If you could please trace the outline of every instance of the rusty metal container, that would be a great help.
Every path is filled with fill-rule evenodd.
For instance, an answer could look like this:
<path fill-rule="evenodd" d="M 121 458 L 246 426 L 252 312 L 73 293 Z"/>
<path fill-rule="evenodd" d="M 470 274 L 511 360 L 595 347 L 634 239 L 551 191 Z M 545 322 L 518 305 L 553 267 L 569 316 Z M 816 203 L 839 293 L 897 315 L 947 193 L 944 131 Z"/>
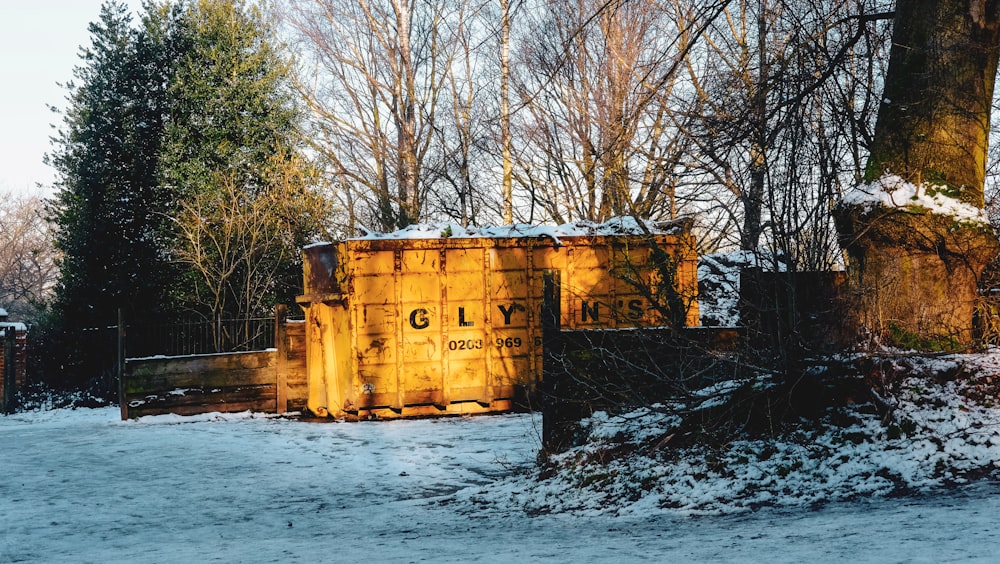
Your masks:
<path fill-rule="evenodd" d="M 560 271 L 562 326 L 568 328 L 616 328 L 664 325 L 671 314 L 683 325 L 698 325 L 697 292 L 697 259 L 692 238 L 685 224 L 670 232 L 647 235 L 528 236 L 524 237 L 434 236 L 426 238 L 369 238 L 309 246 L 304 251 L 304 295 L 298 299 L 307 317 L 308 410 L 316 416 L 374 418 L 511 410 L 514 398 L 532 388 L 541 376 L 541 330 L 539 322 L 544 271 Z"/>

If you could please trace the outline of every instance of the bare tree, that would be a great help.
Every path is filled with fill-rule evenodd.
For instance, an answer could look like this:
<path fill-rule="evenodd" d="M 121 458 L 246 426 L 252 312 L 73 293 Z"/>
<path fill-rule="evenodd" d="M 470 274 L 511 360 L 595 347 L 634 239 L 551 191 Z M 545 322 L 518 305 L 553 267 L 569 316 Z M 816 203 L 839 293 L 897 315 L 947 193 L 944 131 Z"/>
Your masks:
<path fill-rule="evenodd" d="M 870 139 L 885 39 L 885 0 L 841 0 L 690 2 L 550 0 L 522 3 L 457 0 L 396 1 L 288 0 L 286 14 L 298 40 L 300 84 L 315 117 L 308 137 L 328 164 L 328 178 L 349 214 L 345 223 L 389 230 L 426 217 L 449 217 L 462 223 L 595 220 L 626 214 L 658 219 L 696 213 L 706 250 L 733 243 L 747 249 L 774 246 L 807 268 L 829 266 L 837 252 L 828 208 L 837 195 L 860 174 Z M 520 10 L 512 27 L 512 6 Z"/>
<path fill-rule="evenodd" d="M 391 230 L 423 219 L 427 192 L 426 165 L 429 153 L 435 149 L 435 128 L 439 120 L 439 107 L 452 70 L 456 32 L 455 19 L 457 2 L 408 0 L 289 0 L 286 11 L 287 21 L 298 37 L 299 87 L 315 118 L 309 136 L 315 150 L 324 157 L 345 206 L 352 214 L 348 221 L 353 228 L 369 221 L 382 230 Z"/>
<path fill-rule="evenodd" d="M 497 194 L 493 150 L 494 123 L 496 118 L 495 58 L 489 49 L 493 39 L 490 29 L 491 19 L 495 14 L 491 7 L 492 0 L 471 0 L 456 5 L 449 21 L 453 43 L 451 50 L 452 67 L 447 76 L 435 128 L 436 145 L 429 156 L 424 180 L 429 194 L 425 204 L 430 215 L 457 221 L 463 225 L 484 223 L 500 219 L 502 194 Z"/>
<path fill-rule="evenodd" d="M 582 219 L 602 220 L 615 215 L 635 214 L 645 217 L 667 217 L 673 212 L 669 189 L 679 153 L 665 153 L 671 128 L 666 111 L 673 84 L 669 71 L 676 45 L 674 22 L 653 2 L 642 1 L 550 0 L 543 3 L 520 48 L 520 67 L 516 87 L 523 108 L 518 127 L 529 145 L 522 151 L 518 167 L 523 187 L 535 206 L 543 208 L 545 218 L 560 221 Z"/>
<path fill-rule="evenodd" d="M 500 53 L 500 141 L 502 157 L 502 191 L 503 217 L 504 223 L 510 224 L 514 222 L 513 207 L 513 167 L 511 147 L 512 143 L 511 132 L 511 120 L 509 98 L 510 66 L 510 47 L 511 11 L 510 0 L 500 0 L 501 18 L 500 41 L 499 49 Z"/>
<path fill-rule="evenodd" d="M 886 43 L 886 12 L 879 3 L 818 0 L 793 4 L 770 1 L 764 2 L 732 1 L 704 32 L 702 43 L 688 53 L 685 68 L 692 96 L 683 130 L 697 148 L 691 154 L 692 176 L 706 182 L 698 189 L 703 211 L 724 219 L 723 232 L 738 235 L 731 239 L 743 249 L 773 248 L 803 269 L 829 268 L 838 250 L 829 210 L 845 186 L 853 185 L 861 172 L 872 130 L 879 87 L 877 78 Z"/>
<path fill-rule="evenodd" d="M 306 237 L 322 233 L 321 224 L 329 209 L 325 200 L 310 190 L 298 163 L 275 163 L 268 188 L 255 194 L 236 182 L 234 175 L 219 175 L 218 190 L 200 192 L 189 201 L 180 202 L 180 211 L 173 216 L 179 241 L 173 251 L 174 258 L 195 276 L 188 281 L 189 306 L 210 319 L 228 318 L 241 319 L 270 314 L 276 301 L 285 299 L 300 286 L 301 268 L 300 248 L 309 242 Z"/>
<path fill-rule="evenodd" d="M 9 193 L 1 195 L 3 203 L 0 207 L 0 306 L 7 310 L 13 319 L 28 320 L 34 316 L 38 307 L 49 299 L 58 275 L 55 259 L 56 255 L 49 224 L 44 218 L 44 204 L 38 196 L 25 196 Z"/>

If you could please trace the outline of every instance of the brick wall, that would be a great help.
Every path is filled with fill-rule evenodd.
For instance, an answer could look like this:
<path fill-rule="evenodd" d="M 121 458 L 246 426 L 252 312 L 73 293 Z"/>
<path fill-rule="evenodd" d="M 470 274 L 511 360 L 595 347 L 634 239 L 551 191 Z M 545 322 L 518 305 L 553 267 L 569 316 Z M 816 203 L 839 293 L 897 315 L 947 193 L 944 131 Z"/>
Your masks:
<path fill-rule="evenodd" d="M 3 347 L 0 353 L 0 411 L 6 413 L 13 410 L 15 394 L 26 386 L 27 382 L 26 372 L 27 338 L 26 327 L 20 323 L 5 323 L 0 323 L 0 343 Z M 15 344 L 12 354 L 8 353 L 7 340 L 8 332 L 13 332 L 15 336 Z M 14 367 L 13 379 L 8 373 L 8 367 L 12 363 Z"/>

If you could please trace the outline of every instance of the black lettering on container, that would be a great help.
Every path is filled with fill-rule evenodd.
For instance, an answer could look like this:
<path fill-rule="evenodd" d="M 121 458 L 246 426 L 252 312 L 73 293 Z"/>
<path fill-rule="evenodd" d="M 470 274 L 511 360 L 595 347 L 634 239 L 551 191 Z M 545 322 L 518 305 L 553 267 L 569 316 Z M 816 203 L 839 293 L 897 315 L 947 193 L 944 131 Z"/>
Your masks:
<path fill-rule="evenodd" d="M 426 309 L 418 308 L 410 312 L 409 321 L 412 328 L 420 330 L 428 327 L 430 323 L 427 315 L 428 313 Z"/>

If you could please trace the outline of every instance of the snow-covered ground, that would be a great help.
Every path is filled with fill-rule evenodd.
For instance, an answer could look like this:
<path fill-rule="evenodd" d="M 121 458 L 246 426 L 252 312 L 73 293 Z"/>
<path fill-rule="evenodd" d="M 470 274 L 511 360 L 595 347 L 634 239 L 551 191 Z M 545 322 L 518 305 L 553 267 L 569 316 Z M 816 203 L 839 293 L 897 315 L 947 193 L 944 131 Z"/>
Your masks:
<path fill-rule="evenodd" d="M 696 517 L 654 504 L 630 512 L 603 511 L 542 513 L 525 511 L 524 497 L 537 481 L 532 470 L 539 449 L 540 419 L 529 414 L 405 421 L 321 424 L 246 415 L 181 417 L 164 416 L 121 422 L 117 408 L 33 411 L 0 418 L 0 562 L 517 562 L 891 562 L 996 561 L 1000 543 L 1000 485 L 982 481 L 946 490 L 903 497 L 877 497 L 815 505 L 779 505 L 742 513 Z M 561 495 L 540 487 L 535 494 Z"/>

